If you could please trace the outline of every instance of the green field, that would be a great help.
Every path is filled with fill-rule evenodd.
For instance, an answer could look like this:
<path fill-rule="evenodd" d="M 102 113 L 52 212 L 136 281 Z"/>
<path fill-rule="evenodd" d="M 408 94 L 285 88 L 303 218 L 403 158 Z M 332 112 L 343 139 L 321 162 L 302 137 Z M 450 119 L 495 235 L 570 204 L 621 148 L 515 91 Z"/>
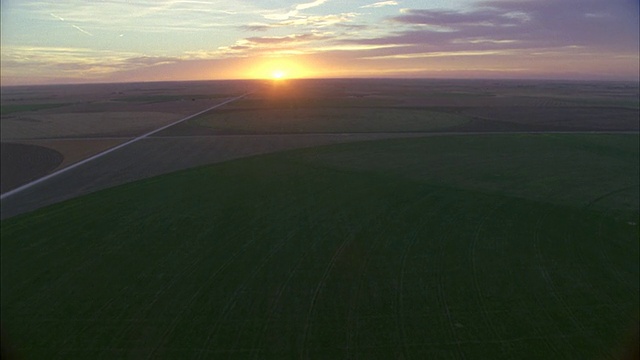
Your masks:
<path fill-rule="evenodd" d="M 4 105 L 0 106 L 0 113 L 3 115 L 7 115 L 18 112 L 23 112 L 36 111 L 40 110 L 45 109 L 55 108 L 65 106 L 70 104 L 66 103 L 51 103 L 49 104 L 32 104 L 10 105 Z"/>
<path fill-rule="evenodd" d="M 602 359 L 616 352 L 637 324 L 639 302 L 639 139 L 637 135 L 489 135 L 481 136 L 447 136 L 354 143 L 264 155 L 188 170 L 112 188 L 3 221 L 1 250 L 2 324 L 16 350 L 27 358 L 333 358 Z"/>

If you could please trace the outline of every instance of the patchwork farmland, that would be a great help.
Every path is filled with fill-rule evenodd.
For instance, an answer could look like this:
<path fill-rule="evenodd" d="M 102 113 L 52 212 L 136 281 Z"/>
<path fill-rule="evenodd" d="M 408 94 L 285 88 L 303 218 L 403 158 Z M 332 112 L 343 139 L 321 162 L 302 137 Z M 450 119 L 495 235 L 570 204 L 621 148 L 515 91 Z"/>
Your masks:
<path fill-rule="evenodd" d="M 42 176 L 226 100 L 247 93 L 246 97 L 174 126 L 2 199 L 1 280 L 2 327 L 12 351 L 27 358 L 457 358 L 478 359 L 617 358 L 632 346 L 638 322 L 640 155 L 637 84 L 503 81 L 312 80 L 273 84 L 254 82 L 212 82 L 18 88 L 2 88 L 2 194 Z"/>

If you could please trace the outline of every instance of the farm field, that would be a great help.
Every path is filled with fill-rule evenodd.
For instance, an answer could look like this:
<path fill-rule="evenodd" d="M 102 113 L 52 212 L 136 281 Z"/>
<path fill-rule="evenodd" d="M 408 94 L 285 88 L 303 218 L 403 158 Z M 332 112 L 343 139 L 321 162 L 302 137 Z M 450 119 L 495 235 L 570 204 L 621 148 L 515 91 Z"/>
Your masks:
<path fill-rule="evenodd" d="M 359 357 L 366 358 L 570 358 L 599 359 L 619 352 L 638 319 L 638 135 L 525 135 L 448 136 L 384 140 L 318 147 L 249 158 L 183 171 L 115 187 L 2 221 L 2 320 L 18 352 L 34 358 L 156 357 L 205 358 Z"/>
<path fill-rule="evenodd" d="M 151 137 L 138 142 L 105 157 L 101 158 L 53 178 L 45 184 L 39 184 L 13 196 L 3 199 L 1 203 L 1 214 L 3 219 L 78 196 L 125 183 L 188 168 L 250 156 L 298 148 L 310 147 L 329 144 L 397 137 L 424 136 L 420 134 L 298 134 L 265 136 L 261 135 L 231 136 Z M 56 141 L 56 147 L 73 145 L 66 141 Z M 19 169 L 14 168 L 14 174 Z"/>
<path fill-rule="evenodd" d="M 436 80 L 429 81 L 407 80 L 327 80 L 300 81 L 263 87 L 260 91 L 228 106 L 218 112 L 204 115 L 169 129 L 163 135 L 193 135 L 211 129 L 208 133 L 240 134 L 273 133 L 347 133 L 378 132 L 499 131 L 638 131 L 640 124 L 638 117 L 638 85 L 630 83 L 562 83 L 544 82 Z"/>
<path fill-rule="evenodd" d="M 244 93 L 246 97 L 178 124 L 5 198 L 1 201 L 1 292 L 2 328 L 16 353 L 27 358 L 446 358 L 486 359 L 615 358 L 633 343 L 639 315 L 640 125 L 637 83 L 464 80 L 334 80 L 117 84 L 2 88 L 2 193 L 155 129 Z"/>
<path fill-rule="evenodd" d="M 1 188 L 3 193 L 50 172 L 69 165 L 140 135 L 221 102 L 226 99 L 241 94 L 247 89 L 247 82 L 219 83 L 189 83 L 113 84 L 17 87 L 3 88 L 0 109 L 0 136 L 3 146 L 2 163 L 12 164 L 15 159 L 25 158 L 21 151 L 29 147 L 29 157 L 36 166 L 24 166 L 18 169 L 11 165 L 3 165 Z M 48 155 L 53 151 L 63 158 L 62 162 Z"/>
<path fill-rule="evenodd" d="M 243 93 L 251 93 L 246 97 L 219 110 L 171 127 L 153 137 L 166 139 L 168 148 L 172 146 L 171 137 L 236 135 L 327 134 L 351 135 L 351 139 L 327 136 L 323 144 L 371 138 L 362 134 L 375 134 L 379 138 L 446 132 L 639 131 L 638 85 L 631 83 L 602 83 L 515 81 L 409 80 L 304 80 L 277 83 L 241 81 L 79 85 L 2 88 L 2 99 L 0 124 L 3 144 L 36 145 L 31 150 L 40 163 L 49 159 L 42 147 L 58 152 L 63 158 L 62 163 L 52 161 L 40 166 L 13 172 L 3 171 L 2 193 L 51 171 L 58 170 L 113 146 Z M 228 152 L 217 145 L 215 159 L 229 159 L 241 154 L 256 154 L 255 149 L 285 149 L 322 144 L 314 140 L 306 146 L 299 138 L 284 146 L 270 146 L 283 140 L 246 138 L 247 148 L 240 151 L 235 146 Z M 4 146 L 3 163 L 22 156 L 13 152 L 14 146 Z M 163 172 L 205 164 L 201 161 L 192 162 L 187 154 L 185 162 Z M 157 139 L 158 153 L 164 148 Z M 121 156 L 139 158 L 136 154 L 125 154 Z M 126 180 L 140 177 L 125 176 Z"/>
<path fill-rule="evenodd" d="M 2 159 L 0 163 L 3 176 L 0 189 L 3 192 L 19 186 L 23 183 L 35 180 L 49 173 L 59 166 L 63 161 L 63 154 L 50 148 L 34 145 L 10 143 L 1 143 Z"/>

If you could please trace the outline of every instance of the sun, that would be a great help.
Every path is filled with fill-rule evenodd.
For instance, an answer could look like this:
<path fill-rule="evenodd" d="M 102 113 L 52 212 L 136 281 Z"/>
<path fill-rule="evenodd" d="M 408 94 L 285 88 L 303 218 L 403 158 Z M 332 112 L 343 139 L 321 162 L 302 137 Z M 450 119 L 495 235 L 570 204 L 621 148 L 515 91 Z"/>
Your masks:
<path fill-rule="evenodd" d="M 280 70 L 277 70 L 272 73 L 272 78 L 275 80 L 279 80 L 284 79 L 286 75 L 284 71 Z"/>

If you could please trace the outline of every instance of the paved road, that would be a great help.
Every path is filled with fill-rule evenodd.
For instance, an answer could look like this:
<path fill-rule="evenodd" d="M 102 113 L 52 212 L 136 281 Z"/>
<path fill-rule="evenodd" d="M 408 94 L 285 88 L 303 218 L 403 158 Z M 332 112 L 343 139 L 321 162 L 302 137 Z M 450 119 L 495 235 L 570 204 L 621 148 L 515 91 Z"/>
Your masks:
<path fill-rule="evenodd" d="M 124 143 L 111 148 L 82 160 L 62 169 L 52 173 L 0 195 L 0 200 L 4 200 L 4 199 L 19 193 L 45 181 L 74 169 L 87 163 L 95 160 L 115 151 L 139 141 L 163 130 L 210 111 L 224 105 L 240 99 L 248 95 L 247 93 L 215 105 L 197 113 L 191 115 L 134 138 Z"/>

